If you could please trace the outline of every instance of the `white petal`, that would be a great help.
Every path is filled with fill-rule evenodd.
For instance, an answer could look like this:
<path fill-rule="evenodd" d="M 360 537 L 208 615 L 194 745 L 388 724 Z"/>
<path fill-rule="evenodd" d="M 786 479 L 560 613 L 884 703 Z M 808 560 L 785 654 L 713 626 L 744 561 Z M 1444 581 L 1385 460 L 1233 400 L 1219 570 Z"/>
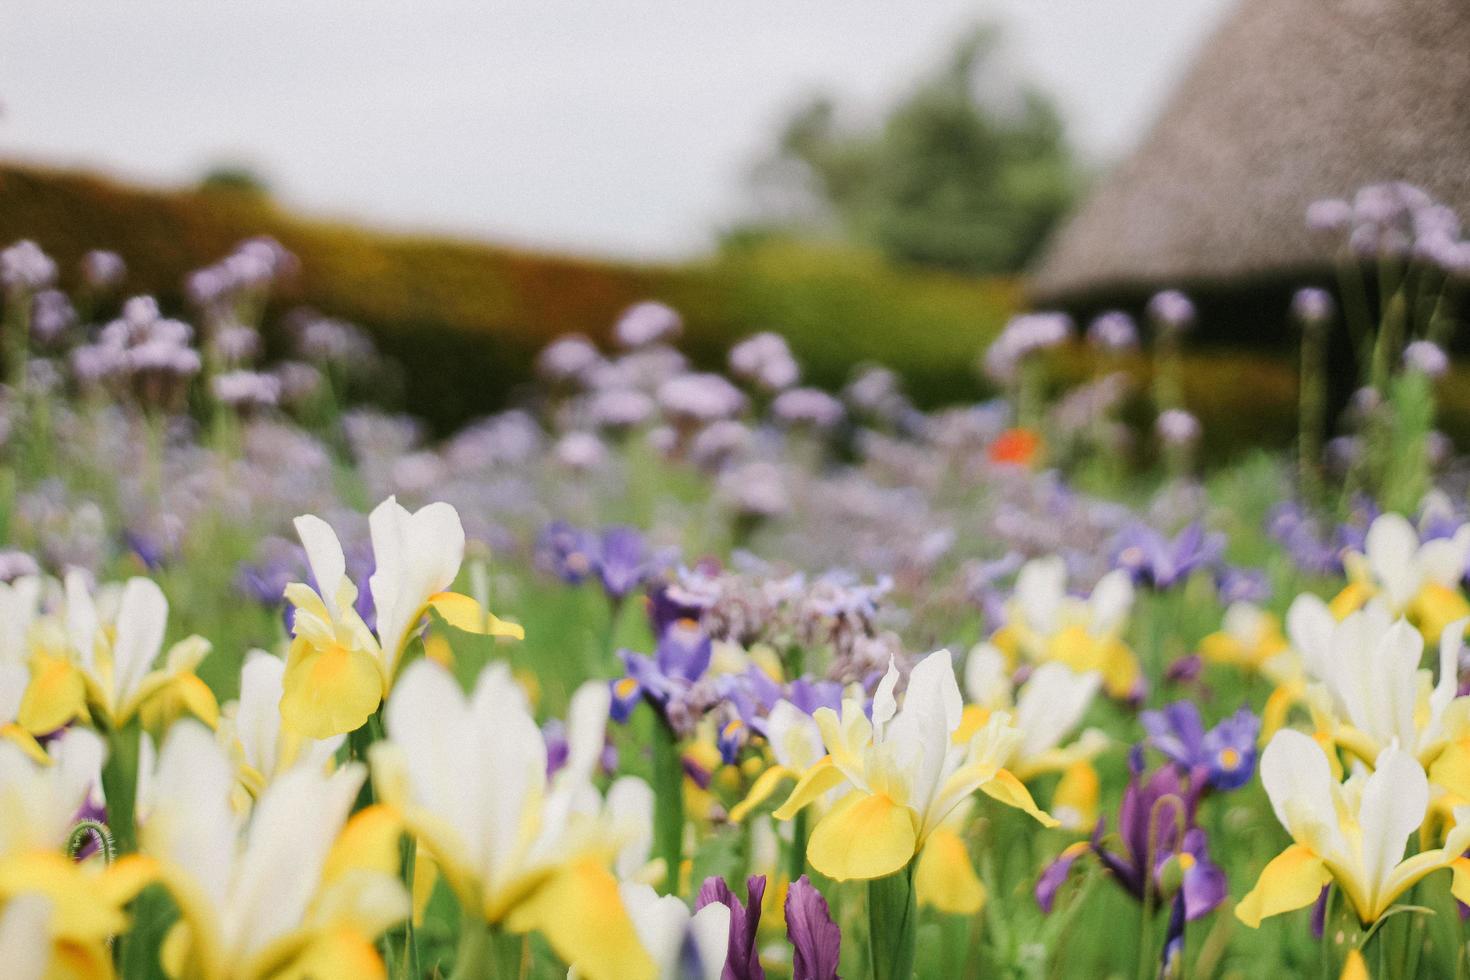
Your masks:
<path fill-rule="evenodd" d="M 1021 689 L 1016 706 L 1015 724 L 1024 734 L 1019 756 L 1024 759 L 1033 759 L 1055 747 L 1078 725 L 1091 704 L 1100 687 L 1102 678 L 1095 672 L 1077 674 L 1063 664 L 1051 662 L 1037 668 Z"/>
<path fill-rule="evenodd" d="M 1287 613 L 1286 622 L 1286 631 L 1293 647 L 1301 656 L 1305 668 L 1310 675 L 1319 679 L 1324 678 L 1336 620 L 1327 605 L 1320 597 L 1310 594 L 1301 594 L 1293 601 Z"/>
<path fill-rule="evenodd" d="M 1429 801 L 1428 781 L 1418 762 L 1402 750 L 1392 746 L 1379 755 L 1375 767 L 1363 788 L 1359 812 L 1359 824 L 1362 834 L 1363 865 L 1371 883 L 1383 884 L 1402 858 L 1407 839 L 1423 822 Z"/>
<path fill-rule="evenodd" d="M 429 598 L 452 585 L 463 559 L 465 536 L 459 516 L 452 506 L 443 502 L 431 504 L 411 514 L 391 497 L 374 509 L 369 519 L 376 568 L 369 582 L 375 605 L 378 635 L 390 659 L 396 656 Z"/>
<path fill-rule="evenodd" d="M 1012 703 L 1012 688 L 1005 658 L 1001 651 L 989 643 L 979 643 L 969 652 L 965 667 L 965 691 L 971 702 L 988 708 L 999 709 L 1009 708 Z"/>
<path fill-rule="evenodd" d="M 783 698 L 773 706 L 766 720 L 767 737 L 776 762 L 793 770 L 802 771 L 814 765 L 824 754 L 823 744 L 820 731 L 814 719 Z"/>
<path fill-rule="evenodd" d="M 129 697 L 152 667 L 161 650 L 167 623 L 168 603 L 161 589 L 151 580 L 139 577 L 128 580 L 123 591 L 115 628 L 116 636 L 113 647 L 114 695 L 119 705 Z"/>
<path fill-rule="evenodd" d="M 582 783 L 589 783 L 601 756 L 606 740 L 606 729 L 610 703 L 610 690 L 606 682 L 590 681 L 581 686 L 575 693 L 570 704 L 567 722 L 568 758 L 558 777 Z"/>
<path fill-rule="evenodd" d="M 691 937 L 699 957 L 699 961 L 705 980 L 719 980 L 724 970 L 729 948 L 729 926 L 731 915 L 730 908 L 722 903 L 714 902 L 703 907 L 692 916 L 689 926 Z"/>
<path fill-rule="evenodd" d="M 1319 744 L 1309 736 L 1291 729 L 1283 729 L 1274 735 L 1262 755 L 1260 766 L 1261 780 L 1279 823 L 1293 835 L 1325 829 L 1335 832 L 1338 824 L 1333 795 L 1334 784 L 1328 760 Z"/>
<path fill-rule="evenodd" d="M 78 656 L 82 667 L 90 672 L 94 668 L 97 636 L 100 625 L 99 617 L 84 573 L 77 569 L 71 569 L 66 573 L 64 585 L 66 630 L 68 641 Z"/>
<path fill-rule="evenodd" d="M 1091 622 L 1089 632 L 1096 636 L 1111 635 L 1122 629 L 1130 612 L 1134 597 L 1133 583 L 1124 569 L 1116 569 L 1099 580 L 1090 597 L 1089 602 Z"/>
<path fill-rule="evenodd" d="M 1387 595 L 1394 609 L 1401 610 L 1418 592 L 1420 584 L 1415 558 L 1419 545 L 1418 535 L 1407 519 L 1399 514 L 1391 512 L 1381 515 L 1373 521 L 1365 538 L 1365 554 L 1374 576 Z"/>
<path fill-rule="evenodd" d="M 11 980 L 42 980 L 47 976 L 52 950 L 51 918 L 53 907 L 51 900 L 39 893 L 25 893 L 12 898 L 0 913 L 0 963 L 4 964 L 5 976 Z"/>
<path fill-rule="evenodd" d="M 340 584 L 345 575 L 345 560 L 342 547 L 336 533 L 327 522 L 314 515 L 307 514 L 296 518 L 294 524 L 304 549 L 319 594 L 326 600 L 330 613 L 335 614 L 334 599 Z"/>
<path fill-rule="evenodd" d="M 283 774 L 265 790 L 252 815 L 245 848 L 230 893 L 230 915 L 227 919 L 227 944 L 238 960 L 293 932 L 305 920 L 310 903 L 319 886 L 326 857 L 345 821 L 366 773 L 360 763 L 350 763 L 330 775 L 300 767 Z"/>

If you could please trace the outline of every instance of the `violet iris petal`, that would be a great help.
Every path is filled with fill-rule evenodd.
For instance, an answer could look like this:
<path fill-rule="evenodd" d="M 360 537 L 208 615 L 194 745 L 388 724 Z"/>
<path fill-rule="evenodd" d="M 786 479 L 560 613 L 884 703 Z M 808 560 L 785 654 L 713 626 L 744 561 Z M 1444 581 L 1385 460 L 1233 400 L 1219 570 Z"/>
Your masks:
<path fill-rule="evenodd" d="M 766 882 L 764 875 L 752 875 L 747 880 L 747 902 L 742 904 L 721 878 L 711 877 L 705 880 L 699 892 L 695 906 L 696 911 L 712 903 L 724 904 L 730 911 L 728 951 L 721 980 L 764 980 L 765 975 L 758 956 L 757 932 Z"/>
<path fill-rule="evenodd" d="M 841 944 L 841 930 L 832 920 L 828 904 L 805 874 L 789 886 L 784 907 L 788 938 L 793 946 L 793 980 L 836 980 Z"/>

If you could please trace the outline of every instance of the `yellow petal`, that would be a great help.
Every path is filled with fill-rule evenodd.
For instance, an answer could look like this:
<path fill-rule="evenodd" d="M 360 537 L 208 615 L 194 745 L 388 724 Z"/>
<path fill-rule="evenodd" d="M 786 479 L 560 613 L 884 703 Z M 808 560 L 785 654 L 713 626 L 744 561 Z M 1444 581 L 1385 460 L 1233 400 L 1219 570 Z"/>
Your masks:
<path fill-rule="evenodd" d="M 802 775 L 786 801 L 775 811 L 774 816 L 780 820 L 790 820 L 799 811 L 832 789 L 845 782 L 846 777 L 833 763 L 830 756 L 825 756 Z"/>
<path fill-rule="evenodd" d="M 1090 762 L 1082 761 L 1073 764 L 1064 772 L 1055 789 L 1051 810 L 1061 824 L 1072 830 L 1089 830 L 1097 820 L 1100 792 L 1100 781 L 1096 770 Z"/>
<path fill-rule="evenodd" d="M 338 928 L 321 933 L 283 970 L 271 974 L 273 980 L 316 980 L 329 977 L 358 978 L 365 980 L 378 980 L 387 976 L 385 967 L 373 943 L 357 932 L 348 928 Z"/>
<path fill-rule="evenodd" d="M 1323 887 L 1331 881 L 1331 874 L 1317 855 L 1305 846 L 1294 843 L 1267 864 L 1253 889 L 1241 899 L 1235 910 L 1238 920 L 1252 928 L 1258 928 L 1263 918 L 1305 907 L 1316 901 Z"/>
<path fill-rule="evenodd" d="M 768 799 L 775 791 L 782 781 L 797 776 L 792 770 L 780 765 L 772 765 L 757 778 L 745 798 L 731 809 L 729 819 L 735 823 L 743 822 L 746 816 Z"/>
<path fill-rule="evenodd" d="M 1328 604 L 1328 608 L 1334 618 L 1341 620 L 1364 605 L 1373 594 L 1373 587 L 1364 582 L 1351 582 L 1334 597 Z"/>
<path fill-rule="evenodd" d="M 279 705 L 283 722 L 302 736 L 317 739 L 348 733 L 362 726 L 379 705 L 384 695 L 383 677 L 377 659 L 365 650 L 353 650 L 337 645 L 324 648 L 314 647 L 299 638 L 292 643 L 283 680 L 283 694 Z"/>
<path fill-rule="evenodd" d="M 442 592 L 431 597 L 428 603 L 446 622 L 458 629 L 471 633 L 524 640 L 524 629 L 519 625 L 501 620 L 486 610 L 473 598 L 458 593 Z"/>
<path fill-rule="evenodd" d="M 10 741 L 17 746 L 33 761 L 40 765 L 50 765 L 52 761 L 45 751 L 31 734 L 18 724 L 12 723 L 0 727 L 0 737 Z"/>
<path fill-rule="evenodd" d="M 1470 616 L 1470 602 L 1457 590 L 1436 583 L 1432 583 L 1425 586 L 1410 604 L 1409 615 L 1426 638 L 1436 643 L 1446 627 L 1457 620 Z"/>
<path fill-rule="evenodd" d="M 1031 816 L 1046 827 L 1056 827 L 1060 822 L 1037 807 L 1030 793 L 1022 782 L 1007 770 L 1000 769 L 993 778 L 980 786 L 981 791 L 1003 803 L 1021 810 Z"/>
<path fill-rule="evenodd" d="M 588 857 L 564 866 L 515 909 L 506 924 L 515 932 L 540 931 L 559 957 L 590 980 L 654 980 L 655 964 L 642 945 L 620 895 L 617 881 L 607 869 Z"/>
<path fill-rule="evenodd" d="M 399 843 L 404 830 L 401 818 L 395 809 L 379 804 L 367 807 L 351 817 L 332 846 L 322 873 L 322 881 L 330 883 L 352 870 L 369 869 L 396 876 L 400 869 L 401 859 Z"/>
<path fill-rule="evenodd" d="M 1340 980 L 1372 980 L 1364 957 L 1359 949 L 1351 949 L 1346 957 L 1343 970 L 1340 975 Z"/>
<path fill-rule="evenodd" d="M 932 906 L 944 913 L 962 915 L 973 915 L 979 912 L 985 902 L 986 892 L 983 884 L 975 873 L 968 850 L 958 834 L 946 827 L 941 827 L 930 834 L 919 857 L 915 882 L 918 903 L 922 906 Z"/>
<path fill-rule="evenodd" d="M 85 712 L 86 693 L 85 680 L 80 671 L 66 659 L 39 654 L 31 661 L 31 677 L 18 712 L 18 723 L 25 729 L 35 735 L 47 734 L 60 728 Z"/>
<path fill-rule="evenodd" d="M 838 881 L 884 877 L 900 870 L 913 858 L 917 845 L 917 826 L 913 810 L 894 802 L 887 794 L 870 794 L 855 790 L 843 798 L 817 824 L 808 841 L 807 857 L 813 867 L 828 877 Z"/>
<path fill-rule="evenodd" d="M 1452 862 L 1450 866 L 1453 872 L 1452 891 L 1453 896 L 1461 902 L 1470 905 L 1470 858 L 1461 857 Z"/>

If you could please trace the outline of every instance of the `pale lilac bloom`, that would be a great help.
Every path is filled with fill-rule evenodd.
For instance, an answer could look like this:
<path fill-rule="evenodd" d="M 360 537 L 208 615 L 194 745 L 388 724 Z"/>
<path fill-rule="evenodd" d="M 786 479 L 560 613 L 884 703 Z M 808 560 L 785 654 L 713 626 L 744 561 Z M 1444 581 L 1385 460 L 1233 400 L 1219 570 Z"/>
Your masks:
<path fill-rule="evenodd" d="M 120 285 L 127 272 L 126 263 L 116 252 L 105 250 L 91 250 L 84 255 L 81 262 L 82 276 L 88 287 L 96 292 L 108 291 Z"/>
<path fill-rule="evenodd" d="M 1088 327 L 1086 336 L 1089 344 L 1095 348 L 1109 352 L 1122 352 L 1134 350 L 1138 347 L 1138 331 L 1133 319 L 1124 312 L 1115 310 L 1102 313 L 1094 319 Z"/>
<path fill-rule="evenodd" d="M 0 251 L 0 286 L 13 295 L 25 292 L 35 292 L 51 286 L 56 281 L 57 269 L 55 262 L 33 241 L 22 240 Z"/>
<path fill-rule="evenodd" d="M 1320 325 L 1330 321 L 1335 311 L 1335 303 L 1330 293 L 1322 289 L 1309 287 L 1298 290 L 1293 296 L 1291 310 L 1293 317 L 1300 323 L 1308 325 Z"/>
<path fill-rule="evenodd" d="M 594 370 L 604 363 L 602 354 L 588 338 L 579 334 L 569 334 L 555 340 L 540 351 L 535 362 L 537 373 L 543 380 L 553 384 L 584 383 Z"/>
<path fill-rule="evenodd" d="M 768 391 L 780 391 L 799 381 L 800 370 L 784 337 L 772 332 L 762 332 L 740 341 L 729 351 L 728 362 L 732 376 Z"/>
<path fill-rule="evenodd" d="M 824 391 L 814 388 L 791 388 L 776 397 L 771 406 L 772 417 L 785 426 L 804 426 L 824 430 L 836 427 L 843 420 L 844 410 L 840 401 Z"/>
<path fill-rule="evenodd" d="M 1177 290 L 1164 290 L 1154 295 L 1147 305 L 1147 313 L 1150 319 L 1158 328 L 1183 332 L 1193 326 L 1196 318 L 1195 304 L 1182 292 Z"/>
<path fill-rule="evenodd" d="M 1449 371 L 1449 358 L 1440 346 L 1429 340 L 1414 340 L 1406 346 L 1403 353 L 1403 361 L 1406 368 L 1419 373 L 1432 380 L 1442 378 Z"/>
<path fill-rule="evenodd" d="M 1164 411 L 1157 418 L 1155 428 L 1161 440 L 1168 446 L 1188 447 L 1197 443 L 1202 434 L 1202 427 L 1196 416 L 1185 410 L 1176 408 Z"/>
<path fill-rule="evenodd" d="M 706 423 L 740 414 L 746 406 L 746 396 L 721 375 L 710 373 L 691 373 L 670 379 L 659 386 L 656 397 L 660 407 L 671 418 L 688 423 Z"/>
<path fill-rule="evenodd" d="M 614 336 L 620 346 L 631 349 L 673 340 L 682 332 L 682 318 L 674 309 L 663 303 L 655 301 L 644 301 L 627 308 L 619 317 L 614 327 Z"/>

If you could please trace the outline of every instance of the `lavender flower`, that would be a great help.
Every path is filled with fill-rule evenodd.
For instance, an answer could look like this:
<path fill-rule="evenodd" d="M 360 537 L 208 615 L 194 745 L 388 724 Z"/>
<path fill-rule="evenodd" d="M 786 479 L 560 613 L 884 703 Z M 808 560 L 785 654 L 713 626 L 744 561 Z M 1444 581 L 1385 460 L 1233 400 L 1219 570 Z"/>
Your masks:
<path fill-rule="evenodd" d="M 108 292 L 119 286 L 126 276 L 127 268 L 124 259 L 115 252 L 104 250 L 91 250 L 84 255 L 81 262 L 81 273 L 84 281 L 89 289 L 97 293 Z"/>
<path fill-rule="evenodd" d="M 1155 429 L 1160 439 L 1166 446 L 1185 448 L 1192 446 L 1198 442 L 1202 434 L 1202 427 L 1197 417 L 1185 410 L 1174 408 L 1160 413 L 1156 420 Z"/>
<path fill-rule="evenodd" d="M 1177 290 L 1165 290 L 1154 295 L 1147 305 L 1146 311 L 1149 318 L 1155 325 L 1157 329 L 1179 332 L 1185 331 L 1192 327 L 1196 318 L 1196 312 L 1193 302 L 1183 293 Z"/>
<path fill-rule="evenodd" d="M 771 406 L 772 416 L 783 425 L 794 427 L 803 426 L 819 430 L 833 429 L 842 421 L 844 410 L 839 400 L 823 391 L 813 388 L 791 388 L 777 396 Z"/>
<path fill-rule="evenodd" d="M 0 251 L 0 286 L 9 294 L 33 293 L 50 287 L 56 281 L 57 269 L 55 262 L 33 241 L 22 240 Z"/>
<path fill-rule="evenodd" d="M 1291 306 L 1292 316 L 1300 323 L 1307 326 L 1320 326 L 1330 321 L 1335 311 L 1335 303 L 1330 293 L 1325 290 L 1317 288 L 1302 288 L 1293 295 Z"/>
<path fill-rule="evenodd" d="M 735 416 L 745 409 L 746 397 L 721 375 L 706 373 L 691 373 L 672 378 L 659 386 L 656 397 L 660 408 L 674 420 L 687 424 L 702 424 Z"/>
<path fill-rule="evenodd" d="M 768 392 L 781 391 L 796 383 L 800 375 L 800 370 L 785 339 L 779 334 L 764 332 L 752 336 L 736 344 L 729 352 L 728 361 L 731 375 Z"/>
<path fill-rule="evenodd" d="M 1089 344 L 1096 349 L 1111 353 L 1119 353 L 1133 350 L 1138 347 L 1138 330 L 1131 316 L 1121 311 L 1108 311 L 1097 316 L 1088 327 L 1086 337 Z"/>
<path fill-rule="evenodd" d="M 1449 370 L 1449 359 L 1444 350 L 1432 341 L 1424 340 L 1415 340 L 1408 344 L 1403 351 L 1403 363 L 1408 370 L 1415 371 L 1432 380 L 1441 379 Z"/>
<path fill-rule="evenodd" d="M 682 319 L 676 311 L 665 304 L 655 301 L 644 301 L 631 306 L 622 313 L 614 326 L 614 336 L 620 346 L 629 349 L 638 348 L 675 339 L 682 331 Z"/>
<path fill-rule="evenodd" d="M 535 362 L 537 374 L 542 380 L 555 385 L 574 383 L 580 384 L 588 380 L 596 368 L 603 364 L 603 357 L 594 344 L 585 336 L 578 334 L 571 334 L 556 339 L 540 351 Z"/>

